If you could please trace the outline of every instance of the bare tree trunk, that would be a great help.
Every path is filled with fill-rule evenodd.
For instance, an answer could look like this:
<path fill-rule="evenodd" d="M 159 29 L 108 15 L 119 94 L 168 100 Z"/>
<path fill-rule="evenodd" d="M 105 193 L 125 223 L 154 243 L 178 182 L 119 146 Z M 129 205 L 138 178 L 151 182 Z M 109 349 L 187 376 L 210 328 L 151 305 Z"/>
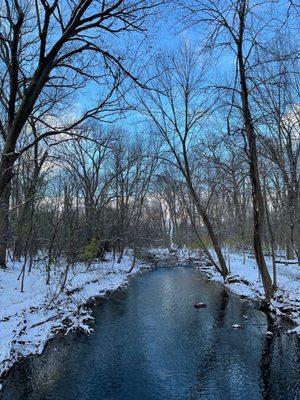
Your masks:
<path fill-rule="evenodd" d="M 277 287 L 277 270 L 276 266 L 275 247 L 275 238 L 270 218 L 270 216 L 267 199 L 267 187 L 265 182 L 265 195 L 264 193 L 265 206 L 266 220 L 269 234 L 270 238 L 271 253 L 272 259 L 273 280 L 273 287 L 275 291 Z"/>
<path fill-rule="evenodd" d="M 244 130 L 248 145 L 247 155 L 249 162 L 249 173 L 251 181 L 252 190 L 253 212 L 253 220 L 254 224 L 253 239 L 254 251 L 257 264 L 261 275 L 265 293 L 266 300 L 269 302 L 273 294 L 273 288 L 271 278 L 269 274 L 263 254 L 262 241 L 264 217 L 264 205 L 259 174 L 257 150 L 255 129 L 253 123 L 249 103 L 249 95 L 246 75 L 244 53 L 243 55 L 245 20 L 247 1 L 245 0 L 241 0 L 240 7 L 238 11 L 239 15 L 239 36 L 237 42 L 237 54 L 241 92 L 242 109 L 242 113 L 244 124 Z"/>
<path fill-rule="evenodd" d="M 299 196 L 296 189 L 290 189 L 288 194 L 289 200 L 288 206 L 290 215 L 290 227 L 291 247 L 292 247 L 291 254 L 293 259 L 295 254 L 298 260 L 298 264 L 300 265 L 300 221 L 299 200 Z M 297 183 L 295 183 L 295 187 L 297 187 Z"/>
<path fill-rule="evenodd" d="M 69 261 L 67 261 L 67 265 L 66 265 L 64 273 L 63 280 L 61 287 L 61 291 L 64 291 L 67 283 L 68 273 L 69 273 L 70 265 Z"/>
<path fill-rule="evenodd" d="M 190 180 L 188 178 L 188 183 L 189 189 L 193 199 L 195 205 L 201 217 L 209 235 L 211 241 L 216 254 L 218 259 L 221 270 L 221 273 L 224 279 L 225 279 L 229 272 L 219 243 L 219 240 L 215 233 L 209 218 L 203 206 L 201 205 L 196 192 L 195 191 L 193 186 Z"/>
<path fill-rule="evenodd" d="M 288 260 L 292 260 L 294 257 L 292 243 L 291 238 L 290 227 L 287 227 L 286 230 L 286 235 L 285 233 L 286 238 L 285 245 L 286 259 Z"/>
<path fill-rule="evenodd" d="M 0 268 L 6 268 L 6 256 L 8 244 L 9 234 L 9 208 L 10 198 L 11 186 L 9 183 L 6 188 L 2 193 L 0 207 Z"/>
<path fill-rule="evenodd" d="M 294 208 L 294 204 L 293 200 L 292 189 L 288 186 L 290 186 L 288 181 L 286 187 L 287 194 L 286 197 L 286 205 L 285 203 L 286 209 L 286 222 L 285 220 L 286 227 L 285 231 L 286 241 L 286 258 L 291 261 L 294 257 L 293 238 L 294 214 L 293 212 Z"/>
<path fill-rule="evenodd" d="M 136 245 L 134 245 L 133 253 L 133 257 L 131 265 L 128 271 L 127 272 L 127 273 L 131 273 L 134 268 L 136 264 L 136 254 L 137 252 Z"/>
<path fill-rule="evenodd" d="M 117 263 L 121 263 L 124 253 L 125 247 L 125 241 L 122 237 L 122 239 L 120 239 L 119 246 L 119 256 L 117 262 Z"/>

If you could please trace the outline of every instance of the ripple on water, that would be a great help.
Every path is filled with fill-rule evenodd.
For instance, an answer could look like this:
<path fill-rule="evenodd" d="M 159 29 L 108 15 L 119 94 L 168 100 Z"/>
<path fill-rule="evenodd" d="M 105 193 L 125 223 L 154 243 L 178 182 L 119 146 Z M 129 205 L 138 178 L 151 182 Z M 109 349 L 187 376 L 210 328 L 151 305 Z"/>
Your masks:
<path fill-rule="evenodd" d="M 89 336 L 81 334 L 71 334 L 66 337 L 53 340 L 47 347 L 43 355 L 27 360 L 15 368 L 4 384 L 0 397 L 4 400 L 106 400 L 183 400 L 212 399 L 216 400 L 269 399 L 281 400 L 300 399 L 299 387 L 300 377 L 300 344 L 298 339 L 285 335 L 269 337 L 265 334 L 268 329 L 265 315 L 256 309 L 247 301 L 242 301 L 236 296 L 229 293 L 219 284 L 206 281 L 199 271 L 189 268 L 166 268 L 143 274 L 133 279 L 132 283 L 122 292 L 115 295 L 108 301 L 95 309 L 95 333 Z M 194 309 L 194 303 L 205 302 L 208 306 L 203 309 Z M 240 324 L 243 329 L 233 329 L 232 324 Z"/>

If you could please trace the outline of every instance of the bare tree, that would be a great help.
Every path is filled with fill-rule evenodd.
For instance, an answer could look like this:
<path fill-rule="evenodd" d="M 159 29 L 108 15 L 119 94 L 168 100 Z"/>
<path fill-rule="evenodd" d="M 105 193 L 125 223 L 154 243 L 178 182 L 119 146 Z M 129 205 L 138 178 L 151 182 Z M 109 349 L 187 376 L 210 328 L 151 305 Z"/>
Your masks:
<path fill-rule="evenodd" d="M 239 108 L 243 123 L 241 132 L 245 139 L 246 145 L 245 149 L 249 164 L 249 175 L 251 180 L 252 190 L 253 216 L 253 243 L 255 256 L 263 282 L 266 300 L 270 300 L 273 294 L 272 280 L 267 268 L 263 252 L 263 233 L 265 217 L 263 194 L 260 179 L 255 121 L 251 107 L 251 97 L 252 81 L 248 74 L 255 68 L 251 64 L 253 54 L 259 44 L 263 29 L 270 26 L 272 19 L 272 14 L 267 2 L 258 3 L 246 0 L 214 2 L 210 1 L 195 0 L 183 7 L 190 12 L 188 17 L 196 24 L 203 26 L 204 24 L 211 29 L 205 46 L 210 50 L 217 47 L 230 48 L 235 58 L 236 68 L 233 87 L 226 89 L 231 91 L 234 102 L 230 105 Z M 260 17 L 256 18 L 257 13 Z"/>
<path fill-rule="evenodd" d="M 201 200 L 194 182 L 194 173 L 190 151 L 196 144 L 200 126 L 204 124 L 212 106 L 212 102 L 206 94 L 203 82 L 206 64 L 201 61 L 199 54 L 192 51 L 189 44 L 185 44 L 179 51 L 179 56 L 172 55 L 158 58 L 157 63 L 157 79 L 155 85 L 156 91 L 139 97 L 142 105 L 139 110 L 151 119 L 168 147 L 171 154 L 170 162 L 174 164 L 183 176 L 191 196 L 207 230 L 218 260 L 223 278 L 227 277 L 228 271 L 218 238 L 206 209 Z"/>
<path fill-rule="evenodd" d="M 8 226 L 8 214 L 11 182 L 14 173 L 13 168 L 17 159 L 26 151 L 39 141 L 59 133 L 71 133 L 88 118 L 96 118 L 105 107 L 115 111 L 121 96 L 115 96 L 116 89 L 120 88 L 123 79 L 128 77 L 135 82 L 139 82 L 128 65 L 132 62 L 124 59 L 123 55 L 109 39 L 134 32 L 142 32 L 146 29 L 145 21 L 158 2 L 139 0 L 134 1 L 120 0 L 103 1 L 87 0 L 70 1 L 19 0 L 9 1 L 3 0 L 0 12 L 0 91 L 1 95 L 0 128 L 2 141 L 0 167 L 0 235 L 1 239 L 0 254 L 0 265 L 5 267 L 5 260 Z M 56 118 L 62 112 L 63 100 L 72 98 L 79 89 L 88 88 L 88 83 L 101 85 L 101 95 L 76 117 L 73 110 L 72 117 L 61 119 Z M 41 125 L 38 136 L 25 146 L 21 146 L 20 137 L 28 131 L 27 125 L 29 118 L 38 120 Z"/>
<path fill-rule="evenodd" d="M 146 149 L 144 144 L 134 143 L 129 144 L 124 142 L 124 140 L 119 139 L 119 144 L 113 150 L 113 160 L 112 167 L 115 178 L 113 184 L 113 190 L 115 201 L 114 218 L 115 216 L 115 236 L 114 241 L 117 245 L 117 249 L 119 254 L 117 262 L 121 262 L 125 250 L 125 246 L 131 243 L 135 248 L 139 238 L 138 230 L 140 223 L 144 202 L 147 195 L 149 186 L 157 164 L 157 157 L 155 147 L 153 146 Z"/>
<path fill-rule="evenodd" d="M 101 212 L 103 208 L 113 197 L 108 191 L 115 176 L 107 172 L 109 168 L 108 161 L 111 156 L 111 152 L 114 145 L 116 135 L 113 130 L 106 130 L 100 126 L 95 126 L 88 129 L 92 131 L 89 135 L 90 139 L 73 140 L 66 143 L 62 146 L 56 157 L 63 163 L 71 179 L 78 190 L 77 198 L 79 198 L 85 211 L 85 243 L 89 243 L 94 238 L 100 236 L 99 227 L 95 222 L 101 220 Z"/>
<path fill-rule="evenodd" d="M 286 55 L 288 44 L 286 36 L 279 39 L 276 47 L 272 46 L 270 50 L 276 57 L 276 62 L 261 65 L 258 77 L 260 81 L 255 99 L 261 115 L 259 119 L 260 129 L 259 139 L 261 143 L 263 155 L 267 162 L 272 164 L 282 181 L 282 206 L 283 212 L 282 225 L 285 231 L 287 259 L 292 259 L 296 253 L 300 265 L 300 171 L 299 167 L 300 159 L 300 152 L 299 125 L 300 121 L 298 101 L 300 92 L 299 81 L 299 62 L 297 56 L 289 54 L 294 54 L 292 49 Z"/>

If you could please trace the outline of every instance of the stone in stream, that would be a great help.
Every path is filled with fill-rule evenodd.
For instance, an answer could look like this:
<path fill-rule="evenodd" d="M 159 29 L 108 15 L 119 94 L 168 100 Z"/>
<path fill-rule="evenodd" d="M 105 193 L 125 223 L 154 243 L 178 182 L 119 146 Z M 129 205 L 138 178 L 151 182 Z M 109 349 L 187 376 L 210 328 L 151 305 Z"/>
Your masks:
<path fill-rule="evenodd" d="M 234 324 L 231 326 L 235 329 L 240 329 L 243 327 L 239 324 Z"/>
<path fill-rule="evenodd" d="M 207 305 L 204 303 L 197 303 L 193 306 L 197 309 L 205 308 Z"/>

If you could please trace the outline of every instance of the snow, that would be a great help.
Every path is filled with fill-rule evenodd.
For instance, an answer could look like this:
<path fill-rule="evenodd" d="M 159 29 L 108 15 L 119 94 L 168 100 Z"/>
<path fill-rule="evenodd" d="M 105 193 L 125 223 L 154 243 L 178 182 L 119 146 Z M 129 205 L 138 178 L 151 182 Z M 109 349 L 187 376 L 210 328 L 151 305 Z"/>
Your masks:
<path fill-rule="evenodd" d="M 127 255 L 119 265 L 112 260 L 92 264 L 88 269 L 84 264 L 77 264 L 69 271 L 66 288 L 62 293 L 61 288 L 62 274 L 57 270 L 52 272 L 50 285 L 46 285 L 45 268 L 39 263 L 35 264 L 30 274 L 26 272 L 24 292 L 20 293 L 20 283 L 18 279 L 22 266 L 21 262 L 10 262 L 6 270 L 0 270 L 0 377 L 20 358 L 35 354 L 41 354 L 47 341 L 58 332 L 63 330 L 66 334 L 75 329 L 81 329 L 88 333 L 92 332 L 91 323 L 93 319 L 87 306 L 87 302 L 98 296 L 103 296 L 109 291 L 113 291 L 126 284 L 130 276 L 127 272 L 131 265 L 131 258 Z M 141 264 L 137 263 L 133 271 L 134 274 L 141 269 Z"/>
<path fill-rule="evenodd" d="M 46 285 L 45 267 L 37 262 L 29 275 L 26 271 L 24 293 L 20 293 L 20 282 L 18 278 L 23 263 L 9 263 L 7 270 L 0 270 L 0 377 L 18 360 L 29 355 L 41 354 L 47 341 L 60 331 L 67 333 L 75 329 L 81 329 L 88 333 L 94 331 L 91 325 L 93 318 L 87 303 L 99 296 L 104 296 L 107 292 L 115 290 L 127 283 L 130 276 L 127 272 L 131 266 L 132 260 L 128 253 L 120 264 L 115 263 L 112 259 L 105 262 L 95 262 L 87 269 L 85 265 L 78 263 L 69 271 L 66 288 L 62 293 L 60 289 L 62 280 L 61 269 L 53 268 L 50 285 Z M 159 260 L 175 260 L 177 264 L 185 264 L 193 261 L 195 266 L 207 274 L 210 280 L 218 281 L 224 283 L 229 290 L 237 294 L 256 299 L 263 299 L 263 287 L 255 260 L 251 258 L 244 259 L 244 255 L 234 252 L 229 253 L 227 257 L 230 268 L 230 275 L 225 283 L 217 270 L 213 267 L 205 265 L 205 257 L 198 251 L 191 250 L 186 248 L 169 251 L 161 248 L 150 251 Z M 288 315 L 295 323 L 295 327 L 289 330 L 290 333 L 300 334 L 300 267 L 295 264 L 288 265 L 278 264 L 277 269 L 278 288 L 272 302 L 272 307 L 277 316 Z M 133 271 L 135 273 L 141 270 L 142 265 L 138 262 Z M 271 259 L 266 258 L 267 266 L 272 273 Z"/>
<path fill-rule="evenodd" d="M 249 298 L 262 300 L 264 297 L 264 290 L 256 262 L 253 256 L 246 256 L 241 253 L 231 251 L 227 251 L 226 258 L 230 273 L 225 282 L 219 272 L 212 266 L 208 267 L 202 252 L 185 248 L 177 250 L 176 254 L 171 254 L 165 249 L 160 248 L 151 250 L 151 253 L 158 258 L 171 259 L 176 260 L 177 264 L 191 261 L 212 280 L 225 284 L 228 289 L 235 294 Z M 277 263 L 277 289 L 274 295 L 274 298 L 271 303 L 271 307 L 278 319 L 282 316 L 288 316 L 290 320 L 294 322 L 295 326 L 287 331 L 290 333 L 300 334 L 300 267 L 295 260 L 290 260 L 292 264 L 287 264 Z M 266 257 L 266 262 L 269 272 L 272 278 L 272 261 L 271 257 Z M 216 261 L 214 254 L 211 250 L 211 253 Z"/>
<path fill-rule="evenodd" d="M 300 268 L 296 263 L 290 264 L 283 264 L 277 263 L 277 289 L 274 295 L 271 305 L 277 316 L 288 315 L 290 319 L 294 321 L 296 327 L 287 332 L 300 334 Z M 225 284 L 230 291 L 239 295 L 255 299 L 263 299 L 264 295 L 263 285 L 259 275 L 258 268 L 255 259 L 247 257 L 244 261 L 243 255 L 232 251 L 229 255 L 230 265 L 230 273 Z M 204 272 L 208 274 L 211 279 L 216 281 L 223 282 L 223 279 L 217 271 L 212 267 L 209 271 L 205 268 Z M 266 256 L 266 262 L 270 275 L 272 276 L 272 259 Z M 199 269 L 203 269 L 200 264 Z"/>

